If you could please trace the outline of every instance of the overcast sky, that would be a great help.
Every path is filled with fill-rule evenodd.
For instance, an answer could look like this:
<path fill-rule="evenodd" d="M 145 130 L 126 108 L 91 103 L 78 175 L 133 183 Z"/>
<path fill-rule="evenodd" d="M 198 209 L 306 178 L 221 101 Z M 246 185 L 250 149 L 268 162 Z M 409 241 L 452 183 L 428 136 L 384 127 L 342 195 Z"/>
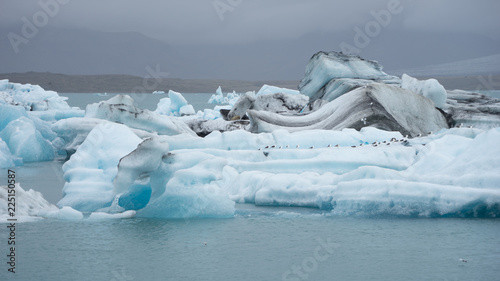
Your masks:
<path fill-rule="evenodd" d="M 500 53 L 500 1 L 495 0 L 293 0 L 35 0 L 0 0 L 0 48 L 5 49 L 0 52 L 0 73 L 35 71 L 74 74 L 100 74 L 111 73 L 141 75 L 146 67 L 160 63 L 175 77 L 220 79 L 300 79 L 308 60 L 316 51 L 344 51 L 343 42 L 353 47 L 348 50 L 365 58 L 378 60 L 390 71 L 487 56 Z M 162 45 L 153 40 L 132 34 L 116 33 L 112 36 L 101 32 L 138 32 L 148 37 L 162 41 Z M 24 34 L 28 25 L 35 25 L 38 31 L 31 37 Z M 16 43 L 7 34 L 18 34 Z M 360 37 L 359 31 L 364 33 L 365 38 Z"/>
<path fill-rule="evenodd" d="M 239 44 L 275 38 L 280 39 L 297 38 L 309 32 L 320 31 L 332 31 L 350 29 L 357 25 L 363 28 L 363 24 L 373 19 L 370 12 L 385 9 L 390 2 L 398 2 L 402 12 L 396 15 L 392 15 L 399 26 L 404 29 L 425 31 L 472 32 L 500 40 L 500 1 L 496 0 L 421 0 L 360 0 L 356 1 L 348 0 L 205 0 L 169 0 L 165 1 L 145 0 L 138 1 L 126 0 L 59 0 L 68 4 L 59 4 L 59 11 L 49 19 L 49 25 L 54 26 L 75 27 L 106 31 L 136 31 L 174 45 L 199 44 Z M 25 0 L 21 1 L 1 0 L 0 15 L 0 24 L 5 26 L 22 24 L 22 16 L 32 20 L 33 15 L 41 9 L 39 2 L 49 3 L 58 0 Z"/>

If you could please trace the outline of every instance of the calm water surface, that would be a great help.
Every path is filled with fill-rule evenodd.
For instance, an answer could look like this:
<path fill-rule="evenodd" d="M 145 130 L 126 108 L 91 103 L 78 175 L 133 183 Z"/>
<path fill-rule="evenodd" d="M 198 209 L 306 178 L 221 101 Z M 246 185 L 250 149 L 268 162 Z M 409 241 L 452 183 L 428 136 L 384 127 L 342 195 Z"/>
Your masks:
<path fill-rule="evenodd" d="M 323 216 L 295 210 L 276 208 L 258 208 L 230 219 L 198 219 L 190 220 L 130 219 L 99 221 L 66 221 L 46 220 L 30 223 L 18 224 L 17 235 L 18 244 L 17 251 L 18 262 L 15 275 L 6 271 L 6 256 L 2 255 L 1 280 L 497 280 L 500 275 L 499 259 L 500 255 L 500 224 L 499 220 L 439 219 L 385 219 L 339 218 Z M 1 241 L 6 241 L 6 233 L 2 232 Z M 460 257 L 467 259 L 467 263 L 460 261 Z"/>

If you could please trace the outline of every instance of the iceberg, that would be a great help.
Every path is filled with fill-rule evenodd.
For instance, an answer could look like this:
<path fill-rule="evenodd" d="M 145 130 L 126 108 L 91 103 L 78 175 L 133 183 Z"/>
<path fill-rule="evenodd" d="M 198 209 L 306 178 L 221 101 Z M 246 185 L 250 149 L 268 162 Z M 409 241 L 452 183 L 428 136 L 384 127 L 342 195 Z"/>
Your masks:
<path fill-rule="evenodd" d="M 40 195 L 26 193 L 27 198 L 35 198 L 28 216 L 75 220 L 97 220 L 136 217 L 177 218 L 232 217 L 237 213 L 236 202 L 264 206 L 286 206 L 316 208 L 328 216 L 491 217 L 500 217 L 500 144 L 500 101 L 482 95 L 456 90 L 443 92 L 442 86 L 432 80 L 420 81 L 405 75 L 401 79 L 384 73 L 379 63 L 344 54 L 319 52 L 312 57 L 298 91 L 265 85 L 256 93 L 222 95 L 220 87 L 209 101 L 227 104 L 195 113 L 181 94 L 170 90 L 168 98 L 161 99 L 155 112 L 139 109 L 131 97 L 121 94 L 106 101 L 88 105 L 84 113 L 64 106 L 64 100 L 30 85 L 16 85 L 3 81 L 0 99 L 0 166 L 4 167 L 51 158 L 61 149 L 68 151 L 68 161 L 63 165 L 64 179 L 63 198 L 56 204 L 59 208 L 45 204 Z M 5 197 L 0 190 L 0 216 L 5 216 Z"/>
<path fill-rule="evenodd" d="M 106 183 L 107 199 L 90 209 L 108 206 L 115 207 L 99 211 L 116 210 L 134 210 L 139 217 L 165 217 L 178 218 L 201 217 L 225 217 L 234 215 L 234 202 L 247 203 L 265 206 L 291 206 L 317 208 L 334 215 L 385 215 L 439 217 L 443 216 L 462 217 L 495 217 L 500 215 L 500 176 L 498 155 L 500 148 L 496 141 L 500 135 L 500 129 L 483 130 L 465 128 L 445 130 L 425 137 L 406 139 L 398 132 L 390 132 L 368 127 L 358 131 L 351 129 L 339 131 L 310 130 L 291 133 L 283 130 L 276 130 L 271 133 L 254 134 L 243 131 L 213 133 L 204 138 L 184 136 L 160 136 L 144 140 L 136 149 L 122 157 L 118 165 L 118 170 L 102 181 Z M 88 188 L 85 192 L 90 196 L 102 198 L 102 194 L 95 189 Z M 82 168 L 76 170 L 73 176 L 79 178 L 90 178 Z M 487 149 L 488 153 L 480 153 Z"/>
<path fill-rule="evenodd" d="M 256 96 L 263 95 L 274 94 L 281 93 L 283 94 L 296 95 L 301 93 L 297 90 L 295 90 L 284 88 L 278 87 L 270 85 L 264 84 L 261 88 L 257 93 Z"/>
<path fill-rule="evenodd" d="M 23 116 L 11 122 L 0 132 L 0 137 L 7 145 L 11 153 L 17 157 L 22 158 L 24 162 L 32 162 L 45 161 L 54 159 L 55 153 L 54 147 L 52 146 L 51 142 L 44 138 L 41 133 L 37 130 L 33 121 L 26 117 Z"/>
<path fill-rule="evenodd" d="M 391 76 L 382 71 L 382 66 L 375 61 L 366 60 L 356 55 L 351 55 L 335 52 L 319 52 L 313 55 L 306 67 L 305 74 L 298 87 L 301 94 L 311 97 L 311 102 L 318 98 L 318 91 L 333 79 L 348 78 L 370 80 L 377 82 L 392 83 L 399 83 L 400 79 L 394 76 Z"/>
<path fill-rule="evenodd" d="M 177 119 L 146 110 L 138 109 L 135 104 L 134 100 L 130 96 L 124 95 L 118 95 L 108 100 L 93 104 L 88 105 L 86 109 L 85 116 L 87 118 L 97 118 L 124 124 L 132 128 L 169 135 L 174 134 L 195 134 L 185 123 Z"/>
<path fill-rule="evenodd" d="M 124 124 L 133 132 L 142 139 L 157 134 L 183 134 L 196 135 L 184 121 L 172 116 L 167 116 L 147 110 L 138 109 L 135 104 L 134 100 L 130 97 L 125 95 L 118 95 L 108 100 L 97 103 L 88 105 L 85 112 L 85 117 L 75 117 L 60 120 L 52 124 L 51 129 L 63 140 L 64 144 L 61 148 L 69 155 L 75 152 L 85 139 L 92 129 L 98 125 L 112 122 Z"/>
<path fill-rule="evenodd" d="M 233 90 L 233 93 L 228 93 L 226 97 L 222 92 L 221 87 L 219 86 L 215 94 L 210 97 L 208 101 L 209 104 L 226 104 L 233 105 L 238 99 L 240 95 L 236 93 Z"/>
<path fill-rule="evenodd" d="M 299 94 L 294 94 L 274 93 L 272 94 L 262 94 L 254 97 L 246 94 L 241 96 L 229 112 L 227 118 L 231 120 L 237 120 L 246 117 L 247 110 L 259 110 L 273 112 L 277 113 L 282 112 L 286 113 L 291 112 L 300 112 L 307 104 L 310 99 L 306 96 Z"/>
<path fill-rule="evenodd" d="M 371 80 L 362 79 L 342 78 L 339 79 L 332 79 L 324 86 L 313 96 L 310 99 L 314 101 L 320 100 L 330 102 L 344 94 L 349 92 L 357 88 L 365 86 L 374 82 Z"/>
<path fill-rule="evenodd" d="M 137 216 L 146 217 L 188 218 L 193 217 L 226 217 L 234 215 L 234 202 L 218 187 L 212 183 L 213 179 L 220 177 L 221 172 L 220 167 L 225 161 L 221 159 L 212 160 L 210 156 L 199 153 L 195 155 L 183 155 L 183 158 L 178 160 L 176 155 L 169 152 L 167 143 L 162 143 L 159 139 L 154 138 L 144 140 L 133 152 L 121 159 L 118 168 L 118 173 L 113 183 L 115 193 L 119 198 L 119 205 L 127 210 L 137 210 Z M 206 169 L 201 172 L 191 166 L 200 164 Z M 166 173 L 170 177 L 165 177 Z"/>
<path fill-rule="evenodd" d="M 14 188 L 16 197 L 16 204 L 15 217 L 18 222 L 27 222 L 36 220 L 41 218 L 39 215 L 44 212 L 55 211 L 57 210 L 57 207 L 51 204 L 45 200 L 40 192 L 35 191 L 31 189 L 26 191 L 17 183 Z M 0 223 L 7 223 L 7 219 L 11 218 L 8 211 L 8 186 L 0 186 Z"/>
<path fill-rule="evenodd" d="M 163 217 L 178 218 L 215 216 L 220 217 L 232 216 L 234 212 L 234 204 L 224 192 L 215 190 L 206 177 L 212 178 L 218 175 L 209 175 L 205 172 L 198 176 L 198 170 L 189 168 L 208 156 L 203 154 L 193 155 L 175 165 L 176 155 L 169 153 L 168 144 L 161 142 L 160 136 L 147 139 L 143 141 L 132 133 L 126 126 L 113 123 L 99 125 L 93 129 L 86 139 L 63 167 L 64 177 L 67 182 L 63 190 L 63 198 L 57 203 L 59 207 L 69 207 L 80 212 L 97 212 L 114 213 L 129 210 L 137 211 L 137 216 L 148 217 Z M 169 177 L 158 171 L 168 171 Z M 218 164 L 212 168 L 219 172 Z M 204 181 L 196 185 L 197 179 Z"/>
<path fill-rule="evenodd" d="M 403 73 L 401 81 L 401 87 L 418 93 L 429 99 L 434 102 L 435 106 L 440 108 L 444 108 L 446 101 L 447 97 L 447 93 L 445 89 L 438 81 L 434 79 L 430 79 L 422 81 L 420 81 L 408 75 L 404 74 Z"/>
<path fill-rule="evenodd" d="M 186 124 L 200 137 L 204 137 L 216 131 L 221 132 L 231 131 L 238 130 L 246 130 L 249 124 L 249 120 L 230 120 L 228 121 L 221 118 L 214 119 L 207 119 L 209 120 L 201 119 L 203 120 L 197 119 L 185 120 Z"/>
<path fill-rule="evenodd" d="M 16 156 L 11 153 L 9 148 L 5 142 L 0 138 L 0 168 L 6 168 L 23 165 L 23 163 L 22 158 Z"/>
<path fill-rule="evenodd" d="M 11 83 L 6 80 L 0 80 L 0 136 L 2 140 L 2 150 L 0 156 L 1 161 L 0 166 L 4 167 L 8 166 L 21 165 L 25 162 L 44 161 L 54 159 L 55 153 L 61 142 L 56 133 L 52 131 L 51 124 L 57 120 L 75 116 L 83 116 L 83 111 L 77 108 L 70 108 L 66 101 L 67 98 L 61 97 L 55 92 L 51 91 L 46 91 L 38 85 Z M 8 151 L 5 148 L 7 145 Z"/>
<path fill-rule="evenodd" d="M 488 129 L 500 127 L 500 100 L 482 94 L 459 90 L 454 90 L 446 92 L 448 98 L 444 110 L 452 116 L 457 126 L 472 126 L 484 129 Z"/>
<path fill-rule="evenodd" d="M 66 103 L 67 97 L 60 97 L 55 91 L 47 91 L 37 85 L 26 84 L 12 83 L 5 79 L 0 81 L 0 104 L 6 104 L 25 107 L 26 111 L 36 111 L 59 110 L 68 110 L 72 108 Z"/>
<path fill-rule="evenodd" d="M 63 197 L 58 203 L 59 207 L 67 206 L 81 212 L 92 212 L 105 207 L 109 207 L 114 198 L 112 182 L 117 172 L 117 166 L 121 158 L 135 149 L 142 140 L 133 133 L 129 128 L 124 125 L 118 124 L 111 122 L 108 122 L 98 125 L 89 133 L 85 140 L 67 162 L 63 166 L 64 178 L 66 182 L 63 189 Z"/>
<path fill-rule="evenodd" d="M 369 126 L 390 131 L 398 131 L 405 135 L 416 136 L 438 131 L 449 126 L 443 114 L 435 108 L 431 101 L 413 92 L 397 87 L 379 83 L 372 83 L 366 86 L 352 91 L 328 103 L 317 110 L 306 115 L 287 116 L 269 112 L 250 110 L 248 114 L 251 122 L 250 129 L 253 133 L 271 132 L 277 129 L 285 129 L 291 132 L 295 131 L 316 129 L 339 130 L 346 128 L 360 129 Z"/>
<path fill-rule="evenodd" d="M 164 98 L 160 100 L 155 111 L 156 113 L 166 115 L 173 116 L 177 116 L 194 115 L 195 111 L 192 105 L 188 104 L 187 100 L 179 93 L 170 90 L 168 93 L 169 98 Z"/>

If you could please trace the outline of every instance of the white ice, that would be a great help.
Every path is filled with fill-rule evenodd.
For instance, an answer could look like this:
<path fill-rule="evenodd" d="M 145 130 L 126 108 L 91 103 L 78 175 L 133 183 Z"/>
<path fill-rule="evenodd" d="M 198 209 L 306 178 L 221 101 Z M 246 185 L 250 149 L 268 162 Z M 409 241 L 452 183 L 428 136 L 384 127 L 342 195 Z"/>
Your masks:
<path fill-rule="evenodd" d="M 348 78 L 361 79 L 380 81 L 396 82 L 400 79 L 396 77 L 387 75 L 386 73 L 382 71 L 382 66 L 375 61 L 365 60 L 357 56 L 350 55 L 334 52 L 327 53 L 323 52 L 317 52 L 311 59 L 306 67 L 305 74 L 299 85 L 300 93 L 307 96 L 312 97 L 325 85 L 332 79 Z"/>
<path fill-rule="evenodd" d="M 41 133 L 36 127 L 33 121 L 26 117 L 22 116 L 17 119 L 10 122 L 8 124 L 0 133 L 0 138 L 6 143 L 9 148 L 11 153 L 17 157 L 22 158 L 24 162 L 28 162 L 45 161 L 54 159 L 55 151 L 50 141 L 44 138 Z"/>
<path fill-rule="evenodd" d="M 192 105 L 188 104 L 187 100 L 180 93 L 170 90 L 168 93 L 169 98 L 164 98 L 160 100 L 155 111 L 156 113 L 166 115 L 173 116 L 177 116 L 194 115 L 195 111 Z"/>
<path fill-rule="evenodd" d="M 5 79 L 0 81 L 0 104 L 6 104 L 22 106 L 28 111 L 66 110 L 71 110 L 70 106 L 66 103 L 67 97 L 60 97 L 55 91 L 47 91 L 37 85 L 13 83 Z"/>
<path fill-rule="evenodd" d="M 500 146 L 494 141 L 500 137 L 500 128 L 487 131 L 469 128 L 444 130 L 426 137 L 407 140 L 407 145 L 399 141 L 405 137 L 396 132 L 388 132 L 372 128 L 364 128 L 360 132 L 350 129 L 339 131 L 324 131 L 314 130 L 292 133 L 284 131 L 262 134 L 253 134 L 243 131 L 220 133 L 215 132 L 204 138 L 192 137 L 184 135 L 162 136 L 147 140 L 131 153 L 122 152 L 122 164 L 105 178 L 87 172 L 83 167 L 75 168 L 72 178 L 82 178 L 89 182 L 98 181 L 102 183 L 84 191 L 74 198 L 79 200 L 80 207 L 92 211 L 102 206 L 109 206 L 115 202 L 125 210 L 137 210 L 137 216 L 182 218 L 213 216 L 218 217 L 231 216 L 234 212 L 233 202 L 243 202 L 261 205 L 313 207 L 341 215 L 463 216 L 496 216 L 499 211 L 497 207 L 500 202 L 500 164 L 496 157 L 500 151 Z M 106 199 L 96 204 L 87 204 L 103 197 L 100 189 L 106 190 Z M 489 150 L 486 154 L 479 151 Z"/>
<path fill-rule="evenodd" d="M 66 101 L 67 98 L 61 97 L 55 92 L 51 91 L 47 91 L 37 85 L 11 83 L 6 80 L 0 80 L 0 136 L 1 140 L 0 159 L 0 167 L 8 167 L 21 165 L 25 162 L 41 161 L 52 160 L 58 148 L 62 143 L 55 132 L 52 131 L 51 124 L 58 120 L 70 117 L 79 116 L 83 116 L 83 111 L 77 108 L 70 108 Z"/>
<path fill-rule="evenodd" d="M 295 90 L 273 86 L 265 84 L 261 87 L 261 88 L 257 93 L 256 95 L 263 95 L 279 93 L 294 95 L 299 94 L 301 93 L 297 90 Z"/>
<path fill-rule="evenodd" d="M 213 104 L 223 104 L 234 105 L 240 96 L 240 95 L 234 92 L 230 93 L 228 93 L 225 97 L 222 91 L 220 85 L 216 91 L 216 93 L 209 98 L 208 103 Z"/>
<path fill-rule="evenodd" d="M 142 140 L 133 133 L 129 128 L 124 125 L 109 122 L 97 125 L 89 134 L 85 140 L 67 162 L 63 166 L 64 178 L 66 182 L 63 189 L 63 197 L 58 203 L 59 207 L 68 206 L 76 210 L 85 212 L 96 211 L 101 208 L 109 206 L 111 202 L 114 198 L 112 181 L 116 175 L 118 163 L 122 157 L 133 151 Z"/>
<path fill-rule="evenodd" d="M 9 189 L 8 186 L 0 186 L 0 223 L 6 223 L 8 218 L 16 218 L 20 222 L 26 222 L 39 219 L 40 212 L 47 212 L 58 211 L 57 207 L 45 200 L 40 192 L 35 191 L 31 189 L 26 191 L 18 184 L 16 184 L 14 189 Z M 9 216 L 8 201 L 9 190 L 14 190 L 16 191 L 9 194 L 15 194 L 15 208 L 14 217 Z"/>
<path fill-rule="evenodd" d="M 422 81 L 405 74 L 402 75 L 401 87 L 415 92 L 420 94 L 429 99 L 434 103 L 436 107 L 444 108 L 447 98 L 447 93 L 444 87 L 435 79 L 422 80 Z"/>
<path fill-rule="evenodd" d="M 118 95 L 108 100 L 86 106 L 85 117 L 103 119 L 124 124 L 132 128 L 143 130 L 150 132 L 156 132 L 159 134 L 167 134 L 167 135 L 184 133 L 189 134 L 195 134 L 185 123 L 178 119 L 163 115 L 147 110 L 138 109 L 134 101 L 130 96 L 124 95 Z"/>

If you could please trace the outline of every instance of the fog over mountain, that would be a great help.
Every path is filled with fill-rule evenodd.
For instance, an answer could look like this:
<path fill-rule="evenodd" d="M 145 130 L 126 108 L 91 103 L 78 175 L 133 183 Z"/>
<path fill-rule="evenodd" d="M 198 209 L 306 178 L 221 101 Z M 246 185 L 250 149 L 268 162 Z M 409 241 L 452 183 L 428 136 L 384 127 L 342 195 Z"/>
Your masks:
<path fill-rule="evenodd" d="M 497 1 L 442 1 L 437 4 L 430 1 L 409 2 L 403 1 L 337 1 L 235 1 L 190 1 L 190 5 L 181 1 L 170 1 L 160 4 L 154 1 L 135 2 L 129 1 L 68 1 L 47 0 L 43 1 L 25 1 L 21 4 L 14 1 L 1 1 L 0 22 L 0 73 L 37 71 L 70 74 L 121 74 L 148 76 L 153 70 L 171 78 L 198 79 L 281 80 L 297 80 L 302 78 L 307 60 L 318 51 L 340 50 L 358 53 L 364 58 L 377 60 L 384 66 L 386 71 L 418 68 L 426 66 L 477 58 L 498 54 L 500 49 L 499 23 L 497 17 L 500 5 Z M 30 33 L 30 25 L 37 30 Z"/>

